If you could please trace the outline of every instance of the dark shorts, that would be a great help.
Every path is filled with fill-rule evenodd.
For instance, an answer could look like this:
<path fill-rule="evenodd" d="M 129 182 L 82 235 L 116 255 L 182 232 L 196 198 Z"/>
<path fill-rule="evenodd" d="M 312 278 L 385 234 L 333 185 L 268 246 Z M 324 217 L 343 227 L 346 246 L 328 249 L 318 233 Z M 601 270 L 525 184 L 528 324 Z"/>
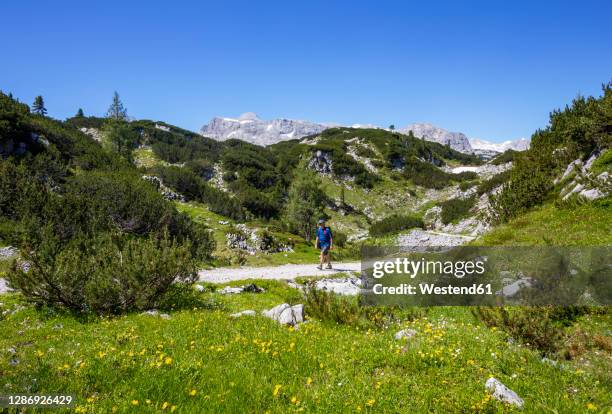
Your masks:
<path fill-rule="evenodd" d="M 328 254 L 330 249 L 330 245 L 320 245 L 321 254 L 326 255 Z"/>

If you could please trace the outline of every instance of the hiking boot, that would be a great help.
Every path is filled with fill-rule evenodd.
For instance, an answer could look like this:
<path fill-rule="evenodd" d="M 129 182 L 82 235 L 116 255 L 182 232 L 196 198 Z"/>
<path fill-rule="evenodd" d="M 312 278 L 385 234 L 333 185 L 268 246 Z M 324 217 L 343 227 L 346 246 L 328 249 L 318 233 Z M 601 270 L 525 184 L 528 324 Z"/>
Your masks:
<path fill-rule="evenodd" d="M 330 262 L 326 267 L 326 269 L 332 269 L 332 266 Z"/>
<path fill-rule="evenodd" d="M 317 268 L 318 270 L 322 270 L 323 269 L 322 265 L 318 265 Z"/>

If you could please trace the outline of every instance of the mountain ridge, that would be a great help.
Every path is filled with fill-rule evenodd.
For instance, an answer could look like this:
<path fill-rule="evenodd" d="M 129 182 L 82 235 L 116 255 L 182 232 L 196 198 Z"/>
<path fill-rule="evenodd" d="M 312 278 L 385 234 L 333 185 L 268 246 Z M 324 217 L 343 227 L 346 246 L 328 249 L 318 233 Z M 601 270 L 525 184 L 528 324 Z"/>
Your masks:
<path fill-rule="evenodd" d="M 225 141 L 231 139 L 239 139 L 257 145 L 266 146 L 293 139 L 299 139 L 320 133 L 326 129 L 343 126 L 338 123 L 320 123 L 309 121 L 284 118 L 277 118 L 269 120 L 263 120 L 255 112 L 245 112 L 236 118 L 215 116 L 199 130 L 200 135 L 220 141 Z M 484 152 L 489 153 L 501 153 L 508 149 L 523 151 L 529 147 L 529 140 L 522 138 L 515 140 L 509 140 L 499 143 L 478 139 L 470 139 L 464 133 L 450 131 L 428 123 L 413 123 L 397 131 L 407 135 L 411 130 L 415 137 L 449 146 L 453 149 L 467 154 Z M 389 129 L 370 124 L 354 124 L 346 127 L 358 128 Z"/>

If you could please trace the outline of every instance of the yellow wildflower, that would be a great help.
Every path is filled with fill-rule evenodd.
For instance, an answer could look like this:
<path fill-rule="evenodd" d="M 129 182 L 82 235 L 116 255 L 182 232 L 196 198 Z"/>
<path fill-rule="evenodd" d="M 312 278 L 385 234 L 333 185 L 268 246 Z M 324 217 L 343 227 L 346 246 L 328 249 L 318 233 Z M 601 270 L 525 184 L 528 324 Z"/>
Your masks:
<path fill-rule="evenodd" d="M 191 396 L 195 396 L 197 394 L 197 390 L 193 389 L 189 392 L 190 397 Z"/>
<path fill-rule="evenodd" d="M 139 401 L 137 400 L 133 400 L 131 401 L 132 405 L 139 405 Z"/>
<path fill-rule="evenodd" d="M 165 362 L 166 365 L 168 365 L 172 364 L 172 360 L 173 361 L 171 357 L 167 357 L 164 362 Z"/>
<path fill-rule="evenodd" d="M 273 395 L 274 397 L 278 396 L 279 393 L 282 386 L 283 385 L 277 384 L 276 384 L 273 391 Z"/>

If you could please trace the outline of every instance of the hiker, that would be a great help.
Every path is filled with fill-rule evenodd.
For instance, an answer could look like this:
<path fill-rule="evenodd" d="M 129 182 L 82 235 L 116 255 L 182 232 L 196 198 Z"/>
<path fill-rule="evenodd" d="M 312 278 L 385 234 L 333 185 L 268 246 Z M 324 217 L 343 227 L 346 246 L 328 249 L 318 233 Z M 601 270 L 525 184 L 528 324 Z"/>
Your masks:
<path fill-rule="evenodd" d="M 326 269 L 332 269 L 330 254 L 330 250 L 332 249 L 332 233 L 330 228 L 325 225 L 326 223 L 324 219 L 320 219 L 318 223 L 317 235 L 316 240 L 316 247 L 321 250 L 320 257 L 320 264 L 316 267 L 322 271 L 324 263 L 327 263 Z"/>

